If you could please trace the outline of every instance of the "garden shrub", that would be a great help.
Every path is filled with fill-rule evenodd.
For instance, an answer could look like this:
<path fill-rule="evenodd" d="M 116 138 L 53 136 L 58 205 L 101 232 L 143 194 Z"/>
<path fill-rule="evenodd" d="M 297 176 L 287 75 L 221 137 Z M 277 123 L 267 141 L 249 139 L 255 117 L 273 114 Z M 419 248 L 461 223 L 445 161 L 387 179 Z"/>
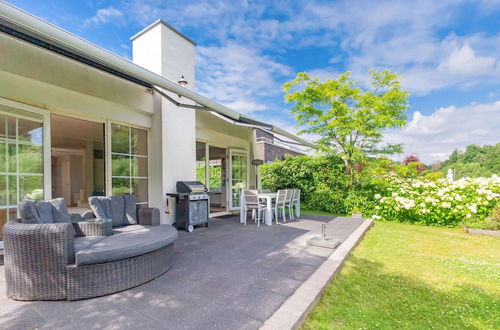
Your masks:
<path fill-rule="evenodd" d="M 395 177 L 388 178 L 392 184 L 375 196 L 379 202 L 371 208 L 365 208 L 365 215 L 370 216 L 374 219 L 416 223 L 428 225 L 453 227 L 465 220 L 474 218 L 480 221 L 488 217 L 498 201 L 500 190 L 500 178 L 495 175 L 490 178 L 479 178 L 475 179 L 465 178 L 452 182 L 442 179 L 434 181 L 423 179 L 403 179 Z"/>
<path fill-rule="evenodd" d="M 300 188 L 303 208 L 340 214 L 349 214 L 354 209 L 360 210 L 364 217 L 369 217 L 391 221 L 408 222 L 428 225 L 454 227 L 466 220 L 470 222 L 475 221 L 476 226 L 486 226 L 485 221 L 499 201 L 500 191 L 500 178 L 494 175 L 490 178 L 482 178 L 472 179 L 466 178 L 451 182 L 441 178 L 442 174 L 424 173 L 416 178 L 418 162 L 409 162 L 413 166 L 395 165 L 383 159 L 371 159 L 360 173 L 356 173 L 357 183 L 353 189 L 349 189 L 349 176 L 346 172 L 344 162 L 338 157 L 319 157 L 301 156 L 297 157 L 288 157 L 284 160 L 261 166 L 262 187 L 275 191 L 286 188 Z"/>
<path fill-rule="evenodd" d="M 481 219 L 477 217 L 473 217 L 469 219 L 466 219 L 463 223 L 464 227 L 469 228 L 481 229 L 490 230 L 500 230 L 500 204 L 495 208 L 494 208 L 490 216 L 485 219 Z"/>
<path fill-rule="evenodd" d="M 320 157 L 299 156 L 295 157 L 287 157 L 283 160 L 261 166 L 260 171 L 262 179 L 262 186 L 273 191 L 288 188 L 296 188 L 301 189 L 302 206 L 305 208 L 334 213 L 346 213 L 350 212 L 350 207 L 348 203 L 348 194 L 349 178 L 345 173 L 345 167 L 343 161 L 338 157 Z"/>

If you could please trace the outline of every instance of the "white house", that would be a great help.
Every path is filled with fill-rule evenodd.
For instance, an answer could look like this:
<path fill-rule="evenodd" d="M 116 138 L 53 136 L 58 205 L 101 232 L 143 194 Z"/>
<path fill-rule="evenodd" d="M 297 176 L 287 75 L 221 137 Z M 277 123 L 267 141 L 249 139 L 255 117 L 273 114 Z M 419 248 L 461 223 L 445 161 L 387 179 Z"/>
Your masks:
<path fill-rule="evenodd" d="M 0 6 L 0 227 L 7 221 L 17 216 L 17 202 L 27 197 L 47 199 L 64 196 L 69 207 L 85 208 L 88 196 L 135 193 L 140 203 L 160 208 L 163 223 L 173 223 L 173 215 L 166 213 L 166 193 L 175 191 L 175 183 L 179 180 L 199 180 L 206 183 L 210 180 L 211 212 L 226 212 L 238 206 L 238 188 L 258 185 L 258 171 L 249 162 L 256 157 L 256 130 L 277 134 L 297 143 L 311 147 L 309 143 L 276 127 L 253 120 L 200 95 L 195 92 L 195 43 L 161 20 L 152 24 L 132 37 L 133 61 L 127 60 L 1 1 Z"/>

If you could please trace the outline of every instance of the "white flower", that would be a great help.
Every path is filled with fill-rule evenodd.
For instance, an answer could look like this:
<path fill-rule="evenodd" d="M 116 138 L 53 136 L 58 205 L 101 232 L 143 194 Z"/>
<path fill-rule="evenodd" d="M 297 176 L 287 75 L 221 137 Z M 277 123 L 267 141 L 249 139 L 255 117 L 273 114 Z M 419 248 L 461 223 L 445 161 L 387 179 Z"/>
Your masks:
<path fill-rule="evenodd" d="M 381 199 L 382 196 L 380 194 L 376 194 L 375 197 L 377 199 Z"/>
<path fill-rule="evenodd" d="M 442 207 L 446 208 L 450 208 L 451 207 L 451 203 L 446 202 L 442 202 L 441 205 Z"/>

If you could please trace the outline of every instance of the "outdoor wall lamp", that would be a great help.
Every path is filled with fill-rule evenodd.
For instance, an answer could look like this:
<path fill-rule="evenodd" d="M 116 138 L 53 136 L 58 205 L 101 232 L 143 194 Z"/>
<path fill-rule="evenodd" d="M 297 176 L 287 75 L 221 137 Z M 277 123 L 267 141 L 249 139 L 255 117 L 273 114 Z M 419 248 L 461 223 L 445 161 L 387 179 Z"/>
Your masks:
<path fill-rule="evenodd" d="M 182 87 L 186 87 L 188 83 L 186 79 L 185 79 L 183 75 L 181 75 L 181 77 L 179 81 L 178 80 L 178 84 L 182 86 Z M 179 96 L 178 94 L 179 98 L 181 97 L 180 93 Z"/>

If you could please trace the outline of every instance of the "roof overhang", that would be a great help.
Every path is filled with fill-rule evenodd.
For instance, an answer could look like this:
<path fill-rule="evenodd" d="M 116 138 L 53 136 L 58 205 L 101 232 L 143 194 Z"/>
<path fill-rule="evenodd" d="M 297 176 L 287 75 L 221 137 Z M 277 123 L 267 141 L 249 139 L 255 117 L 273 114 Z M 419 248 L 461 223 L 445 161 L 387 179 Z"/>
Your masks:
<path fill-rule="evenodd" d="M 40 39 L 62 49 L 109 68 L 120 73 L 151 85 L 159 87 L 187 98 L 204 107 L 219 114 L 238 122 L 250 124 L 254 122 L 256 126 L 265 125 L 269 131 L 278 134 L 310 148 L 316 148 L 315 145 L 286 131 L 274 126 L 256 121 L 182 86 L 150 71 L 105 49 L 91 43 L 75 35 L 7 3 L 0 1 L 0 20 L 7 22 L 9 26 L 14 26 L 24 33 L 35 36 Z"/>

